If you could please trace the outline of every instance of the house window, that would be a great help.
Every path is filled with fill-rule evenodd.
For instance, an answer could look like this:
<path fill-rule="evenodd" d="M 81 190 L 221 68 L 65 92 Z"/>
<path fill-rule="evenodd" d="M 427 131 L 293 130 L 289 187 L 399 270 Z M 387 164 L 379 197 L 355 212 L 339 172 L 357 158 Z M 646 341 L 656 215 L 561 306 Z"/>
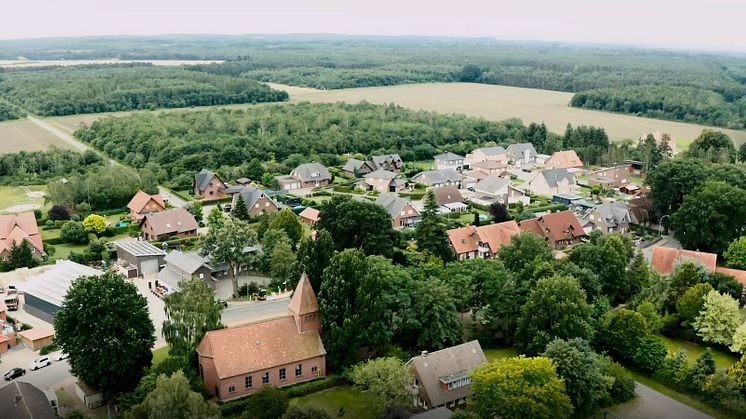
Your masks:
<path fill-rule="evenodd" d="M 259 204 L 257 204 L 259 203 L 255 204 L 255 208 L 259 208 Z"/>
<path fill-rule="evenodd" d="M 253 381 L 252 376 L 248 376 L 246 377 L 245 378 L 245 388 L 251 388 L 253 385 Z"/>
<path fill-rule="evenodd" d="M 265 202 L 265 207 L 269 207 L 270 203 L 269 202 Z"/>
<path fill-rule="evenodd" d="M 202 273 L 200 273 L 199 276 L 200 279 L 204 279 L 204 274 Z"/>
<path fill-rule="evenodd" d="M 229 386 L 228 390 L 229 394 L 231 394 L 235 393 L 235 386 Z"/>
<path fill-rule="evenodd" d="M 314 366 L 311 369 L 312 374 L 317 374 L 318 370 L 318 367 Z"/>
<path fill-rule="evenodd" d="M 262 374 L 262 383 L 264 384 L 268 384 L 269 382 L 269 372 L 266 372 Z"/>
<path fill-rule="evenodd" d="M 282 381 L 286 380 L 286 370 L 287 369 L 283 368 L 279 370 L 279 380 Z"/>
<path fill-rule="evenodd" d="M 302 364 L 299 364 L 295 369 L 295 376 L 298 377 L 302 375 Z"/>

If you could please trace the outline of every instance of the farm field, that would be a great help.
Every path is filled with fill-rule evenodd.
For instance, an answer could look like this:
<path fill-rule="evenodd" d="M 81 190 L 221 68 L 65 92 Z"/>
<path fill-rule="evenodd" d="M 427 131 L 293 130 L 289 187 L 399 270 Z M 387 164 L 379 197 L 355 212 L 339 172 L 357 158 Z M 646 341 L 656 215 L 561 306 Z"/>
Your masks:
<path fill-rule="evenodd" d="M 0 122 L 0 154 L 15 153 L 21 151 L 39 151 L 49 149 L 53 147 L 71 149 L 70 145 L 46 130 L 26 119 L 20 120 Z"/>
<path fill-rule="evenodd" d="M 14 68 L 25 67 L 60 66 L 86 65 L 93 64 L 115 64 L 138 63 L 148 63 L 157 66 L 168 66 L 191 65 L 218 63 L 222 63 L 222 60 L 130 60 L 108 59 L 94 59 L 92 60 L 0 60 L 0 67 Z"/>
<path fill-rule="evenodd" d="M 21 212 L 45 207 L 43 195 L 28 197 L 28 191 L 22 187 L 12 186 L 0 186 L 0 214 L 4 214 L 14 212 Z M 46 192 L 46 186 L 29 186 L 28 189 L 33 192 Z"/>
<path fill-rule="evenodd" d="M 503 120 L 509 118 L 521 118 L 526 125 L 533 121 L 544 122 L 551 131 L 561 134 L 568 123 L 575 125 L 591 125 L 604 127 L 612 140 L 629 138 L 637 140 L 644 133 L 658 131 L 670 134 L 679 146 L 685 146 L 700 134 L 702 129 L 711 128 L 702 125 L 660 120 L 605 112 L 573 108 L 568 105 L 573 93 L 492 85 L 464 83 L 431 83 L 408 85 L 330 90 L 302 89 L 275 84 L 271 87 L 288 91 L 292 102 L 308 101 L 313 102 L 343 102 L 356 103 L 362 101 L 378 104 L 394 103 L 408 108 L 483 117 L 492 120 Z M 746 131 L 740 131 L 716 128 L 727 133 L 735 142 L 736 146 L 746 142 Z"/>

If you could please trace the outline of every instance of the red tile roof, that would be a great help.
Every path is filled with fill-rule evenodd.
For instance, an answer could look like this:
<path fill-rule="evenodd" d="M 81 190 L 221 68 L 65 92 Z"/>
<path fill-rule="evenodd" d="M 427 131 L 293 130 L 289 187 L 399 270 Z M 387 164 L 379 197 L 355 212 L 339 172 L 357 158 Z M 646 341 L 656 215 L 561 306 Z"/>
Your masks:
<path fill-rule="evenodd" d="M 578 156 L 574 150 L 568 150 L 564 151 L 557 151 L 545 162 L 545 166 L 551 168 L 573 168 L 582 167 L 583 163 Z"/>
<path fill-rule="evenodd" d="M 325 355 L 326 352 L 318 332 L 314 330 L 299 333 L 296 324 L 295 319 L 291 316 L 279 318 L 233 328 L 229 328 L 207 332 L 197 349 L 198 355 L 213 359 L 217 375 L 221 379 L 272 368 L 278 366 L 301 361 Z"/>
<path fill-rule="evenodd" d="M 709 272 L 712 272 L 716 269 L 717 255 L 712 253 L 700 252 L 681 249 L 676 249 L 664 247 L 655 247 L 652 252 L 651 266 L 658 272 L 662 274 L 671 274 L 674 270 L 676 263 L 683 260 L 697 261 L 704 265 Z"/>
<path fill-rule="evenodd" d="M 735 278 L 742 286 L 746 286 L 746 271 L 742 270 L 727 268 L 722 267 L 718 267 L 714 270 L 717 272 L 731 276 Z"/>
<path fill-rule="evenodd" d="M 318 222 L 320 219 L 320 211 L 314 208 L 308 207 L 299 213 L 299 217 L 302 218 L 306 219 L 312 222 Z"/>
<path fill-rule="evenodd" d="M 469 226 L 453 229 L 447 231 L 448 236 L 454 251 L 458 254 L 477 251 L 478 244 L 480 241 L 489 245 L 491 253 L 497 253 L 501 247 L 510 244 L 512 236 L 519 233 L 521 231 L 518 225 L 514 220 L 500 223 L 476 227 L 477 226 Z"/>
<path fill-rule="evenodd" d="M 552 239 L 553 241 L 570 240 L 586 235 L 576 216 L 572 211 L 559 211 L 561 212 L 549 213 L 535 219 L 527 220 L 520 222 L 520 228 L 524 231 L 530 231 L 540 236 Z"/>
<path fill-rule="evenodd" d="M 40 254 L 44 255 L 42 238 L 39 231 L 34 214 L 30 212 L 7 215 L 0 215 L 0 253 L 13 247 L 13 244 L 20 245 L 24 240 L 31 244 Z"/>
<path fill-rule="evenodd" d="M 288 309 L 290 313 L 294 313 L 302 316 L 306 314 L 313 313 L 318 311 L 318 302 L 310 282 L 306 273 L 303 272 L 290 301 L 288 305 Z"/>
<path fill-rule="evenodd" d="M 182 233 L 197 230 L 199 227 L 193 215 L 183 208 L 173 208 L 164 211 L 151 213 L 147 214 L 143 220 L 149 222 L 152 230 L 158 236 L 166 234 Z"/>
<path fill-rule="evenodd" d="M 152 200 L 156 202 L 161 207 L 165 209 L 165 204 L 163 198 L 160 194 L 150 195 L 141 190 L 139 190 L 134 197 L 130 201 L 127 206 L 131 211 L 136 213 L 140 213 L 147 204 Z"/>

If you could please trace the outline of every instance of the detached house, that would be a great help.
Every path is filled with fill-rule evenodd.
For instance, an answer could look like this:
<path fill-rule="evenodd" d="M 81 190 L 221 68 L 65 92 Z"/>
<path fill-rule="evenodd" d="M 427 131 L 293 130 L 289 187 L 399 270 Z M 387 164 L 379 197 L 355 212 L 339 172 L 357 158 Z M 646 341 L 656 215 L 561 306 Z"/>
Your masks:
<path fill-rule="evenodd" d="M 463 177 L 460 173 L 452 169 L 438 169 L 434 170 L 429 170 L 421 172 L 413 176 L 412 180 L 418 183 L 431 187 L 454 186 L 460 189 Z"/>
<path fill-rule="evenodd" d="M 549 196 L 558 195 L 575 195 L 577 192 L 576 180 L 575 176 L 565 169 L 554 169 L 550 170 L 545 170 L 539 173 L 529 181 L 526 189 L 531 193 L 537 195 Z"/>
<path fill-rule="evenodd" d="M 475 258 L 490 259 L 494 258 L 500 248 L 510 244 L 512 236 L 521 232 L 521 229 L 515 221 L 511 221 L 481 226 L 467 226 L 448 230 L 447 233 L 451 247 L 458 260 L 475 259 Z"/>
<path fill-rule="evenodd" d="M 166 265 L 159 273 L 157 277 L 161 284 L 167 287 L 169 292 L 174 292 L 179 291 L 179 282 L 193 278 L 198 278 L 204 281 L 210 287 L 214 289 L 216 280 L 212 275 L 214 270 L 206 258 L 201 256 L 195 252 L 183 252 L 176 250 L 172 250 L 165 258 Z"/>
<path fill-rule="evenodd" d="M 426 410 L 441 407 L 452 407 L 466 403 L 467 399 L 472 395 L 470 374 L 477 367 L 487 363 L 486 358 L 478 341 L 473 341 L 430 353 L 423 351 L 420 356 L 414 357 L 406 364 L 412 369 L 417 397 L 415 405 Z"/>
<path fill-rule="evenodd" d="M 490 175 L 475 184 L 473 187 L 474 192 L 497 202 L 500 202 L 506 205 L 520 202 L 526 205 L 530 202 L 530 199 L 524 191 L 512 186 L 508 179 L 494 175 Z"/>
<path fill-rule="evenodd" d="M 140 189 L 128 204 L 127 206 L 130 211 L 130 218 L 135 222 L 141 221 L 144 216 L 149 213 L 164 211 L 166 208 L 164 200 L 160 194 L 150 195 L 141 190 Z"/>
<path fill-rule="evenodd" d="M 532 143 L 519 143 L 517 144 L 513 144 L 508 147 L 506 151 L 509 163 L 513 164 L 516 167 L 520 167 L 524 165 L 537 163 L 537 153 Z"/>
<path fill-rule="evenodd" d="M 400 177 L 398 173 L 389 171 L 387 170 L 379 169 L 364 176 L 364 180 L 360 181 L 358 184 L 368 190 L 375 190 L 381 193 L 386 193 L 390 192 L 394 193 L 399 192 L 405 189 L 407 185 L 406 181 Z"/>
<path fill-rule="evenodd" d="M 238 201 L 238 197 L 241 196 L 245 202 L 249 215 L 252 217 L 258 216 L 265 213 L 273 213 L 279 211 L 279 205 L 264 192 L 261 190 L 252 186 L 244 186 L 242 187 L 235 187 L 229 188 L 228 192 L 232 197 L 232 208 L 235 208 Z"/>
<path fill-rule="evenodd" d="M 283 387 L 325 376 L 326 352 L 319 333 L 320 325 L 317 299 L 305 272 L 300 279 L 289 304 L 287 316 L 258 322 L 241 326 L 207 332 L 197 348 L 199 371 L 201 377 L 208 392 L 222 401 L 239 398 L 253 393 L 265 385 Z"/>
<path fill-rule="evenodd" d="M 346 162 L 342 169 L 343 173 L 348 177 L 359 177 L 379 169 L 399 173 L 404 163 L 398 154 L 389 154 L 387 155 L 376 155 L 367 160 L 351 159 Z"/>
<path fill-rule="evenodd" d="M 455 171 L 460 172 L 464 169 L 464 157 L 451 152 L 447 152 L 434 156 L 434 169 L 437 170 L 446 169 L 450 169 Z"/>
<path fill-rule="evenodd" d="M 226 191 L 227 187 L 226 183 L 215 173 L 207 169 L 203 169 L 198 173 L 196 174 L 193 183 L 193 190 L 194 194 L 199 196 L 204 200 L 214 200 L 228 197 Z"/>
<path fill-rule="evenodd" d="M 629 226 L 631 219 L 629 208 L 626 202 L 620 201 L 615 202 L 609 202 L 598 205 L 583 217 L 583 225 L 590 226 L 594 229 L 602 231 L 604 234 L 619 233 L 627 233 L 629 230 Z"/>
<path fill-rule="evenodd" d="M 579 168 L 583 167 L 583 163 L 578 156 L 574 150 L 568 150 L 564 151 L 558 151 L 552 154 L 544 163 L 545 168 L 550 169 L 560 169 Z"/>
<path fill-rule="evenodd" d="M 465 160 L 471 164 L 479 162 L 484 162 L 488 161 L 503 165 L 507 165 L 508 161 L 508 157 L 506 149 L 500 146 L 479 148 L 466 155 Z"/>
<path fill-rule="evenodd" d="M 546 239 L 550 246 L 557 249 L 580 242 L 585 233 L 576 216 L 572 211 L 559 211 L 561 212 L 549 213 L 534 219 L 526 220 L 519 223 L 521 230 L 531 232 Z"/>
<path fill-rule="evenodd" d="M 35 216 L 33 212 L 27 212 L 18 214 L 4 215 L 0 215 L 0 261 L 4 261 L 8 259 L 14 245 L 18 246 L 27 245 L 31 250 L 33 257 L 41 257 L 45 255 L 42 239 L 39 229 L 37 225 Z"/>
<path fill-rule="evenodd" d="M 375 203 L 384 207 L 391 217 L 392 221 L 392 225 L 394 229 L 400 229 L 408 227 L 413 227 L 419 222 L 420 216 L 420 212 L 414 207 L 409 199 L 387 194 L 382 194 L 376 199 Z"/>
<path fill-rule="evenodd" d="M 331 183 L 332 177 L 326 167 L 319 163 L 314 162 L 312 163 L 305 163 L 298 166 L 288 175 L 275 177 L 281 190 L 291 190 L 307 188 L 325 187 Z"/>
<path fill-rule="evenodd" d="M 614 167 L 600 169 L 591 173 L 594 177 L 590 179 L 588 185 L 592 186 L 596 184 L 600 184 L 607 187 L 617 188 L 621 188 L 629 183 L 630 169 L 630 165 L 623 165 Z"/>
<path fill-rule="evenodd" d="M 196 237 L 197 235 L 198 224 L 193 215 L 183 208 L 174 208 L 163 211 L 151 213 L 144 216 L 140 224 L 140 229 L 145 239 L 151 241 L 162 241 L 177 237 L 179 238 Z"/>

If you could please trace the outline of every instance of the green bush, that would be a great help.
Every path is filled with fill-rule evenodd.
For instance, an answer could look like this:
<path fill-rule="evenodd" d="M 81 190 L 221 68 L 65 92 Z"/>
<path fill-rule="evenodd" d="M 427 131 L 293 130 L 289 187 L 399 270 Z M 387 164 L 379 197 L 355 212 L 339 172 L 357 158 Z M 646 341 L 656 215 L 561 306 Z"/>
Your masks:
<path fill-rule="evenodd" d="M 341 376 L 334 375 L 326 377 L 284 388 L 289 398 L 295 398 L 318 392 L 344 383 L 344 378 Z"/>
<path fill-rule="evenodd" d="M 336 185 L 332 187 L 334 192 L 346 193 L 350 193 L 353 191 L 353 187 L 352 186 L 348 186 Z"/>
<path fill-rule="evenodd" d="M 44 239 L 44 243 L 50 245 L 57 245 L 62 244 L 60 237 L 54 237 L 56 238 L 52 238 L 45 240 Z"/>
<path fill-rule="evenodd" d="M 106 216 L 118 214 L 128 213 L 130 211 L 126 208 L 113 208 L 115 209 L 110 209 L 97 211 L 98 215 Z"/>
<path fill-rule="evenodd" d="M 59 345 L 53 342 L 52 344 L 42 346 L 39 353 L 41 355 L 46 355 L 59 349 Z"/>

